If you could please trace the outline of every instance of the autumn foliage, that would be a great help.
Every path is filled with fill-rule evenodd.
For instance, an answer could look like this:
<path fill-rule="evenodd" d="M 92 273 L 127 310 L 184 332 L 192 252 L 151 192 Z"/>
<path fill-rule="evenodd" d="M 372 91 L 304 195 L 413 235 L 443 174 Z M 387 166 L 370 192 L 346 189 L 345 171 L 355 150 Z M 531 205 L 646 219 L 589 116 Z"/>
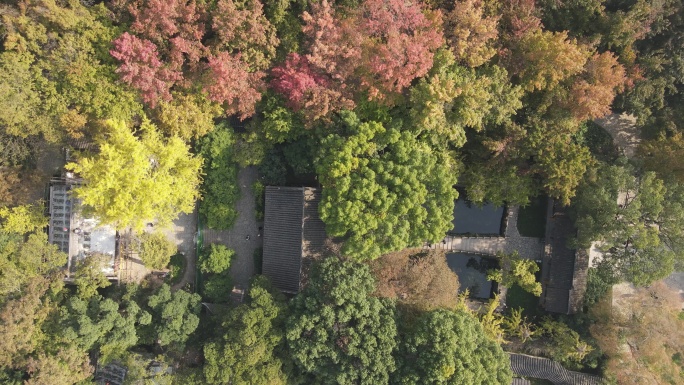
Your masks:
<path fill-rule="evenodd" d="M 582 73 L 571 87 L 570 92 L 571 98 L 567 106 L 572 112 L 574 117 L 580 121 L 603 117 L 609 114 L 611 105 L 617 93 L 623 90 L 627 81 L 624 67 L 618 61 L 616 56 L 610 52 L 605 52 L 600 54 L 596 53 L 588 60 Z"/>
<path fill-rule="evenodd" d="M 452 308 L 457 305 L 459 284 L 457 275 L 447 265 L 446 255 L 443 251 L 433 250 L 424 252 L 410 249 L 385 255 L 371 263 L 371 269 L 377 281 L 376 296 L 399 300 L 402 303 L 418 309 L 426 310 L 440 308 Z"/>
<path fill-rule="evenodd" d="M 209 99 L 223 106 L 227 114 L 237 114 L 243 119 L 253 114 L 264 84 L 261 70 L 267 67 L 274 55 L 278 42 L 273 29 L 263 15 L 261 4 L 257 1 L 242 5 L 229 0 L 218 0 L 216 12 L 210 13 L 202 2 L 179 0 L 137 0 L 128 5 L 128 10 L 134 21 L 131 25 L 132 34 L 125 32 L 113 42 L 111 54 L 120 64 L 118 71 L 122 75 L 122 80 L 140 91 L 143 101 L 153 109 L 160 101 L 172 101 L 173 92 L 192 92 L 193 84 L 199 84 Z"/>
<path fill-rule="evenodd" d="M 485 16 L 482 2 L 478 0 L 455 1 L 453 10 L 446 15 L 445 19 L 444 28 L 448 43 L 458 61 L 462 61 L 472 67 L 477 67 L 487 62 L 496 54 L 496 50 L 492 45 L 493 41 L 497 38 L 498 34 L 497 26 L 499 17 L 493 17 Z"/>
<path fill-rule="evenodd" d="M 358 9 L 335 8 L 327 1 L 311 5 L 311 12 L 304 12 L 302 17 L 304 21 L 303 32 L 306 39 L 306 54 L 301 57 L 296 54 L 290 55 L 284 64 L 273 69 L 272 87 L 282 94 L 295 109 L 310 108 L 318 112 L 313 114 L 314 118 L 323 117 L 331 111 L 353 107 L 352 100 L 375 99 L 389 104 L 409 86 L 413 80 L 426 74 L 432 66 L 434 53 L 443 41 L 440 25 L 442 16 L 439 12 L 423 11 L 417 3 L 394 0 L 365 0 Z"/>
<path fill-rule="evenodd" d="M 647 288 L 631 288 L 621 284 L 613 289 L 614 299 L 611 304 L 610 296 L 597 304 L 592 310 L 593 315 L 598 322 L 591 327 L 591 333 L 607 356 L 606 375 L 620 384 L 630 385 L 635 384 L 649 384 L 679 383 L 684 371 L 682 366 L 684 343 L 684 323 L 681 310 L 681 296 L 674 290 L 660 281 Z"/>
<path fill-rule="evenodd" d="M 112 56 L 122 63 L 116 71 L 121 75 L 123 81 L 132 85 L 139 90 L 143 101 L 154 108 L 159 100 L 168 101 L 172 99 L 170 89 L 176 82 L 182 78 L 182 74 L 167 67 L 161 61 L 155 44 L 148 40 L 141 39 L 126 32 L 113 42 Z"/>
<path fill-rule="evenodd" d="M 307 57 L 294 53 L 289 55 L 284 64 L 273 69 L 271 74 L 273 78 L 271 85 L 275 91 L 283 95 L 288 102 L 288 106 L 296 111 L 302 110 L 308 121 L 317 120 L 326 116 L 333 110 L 343 108 L 353 108 L 354 102 L 345 97 L 342 92 L 331 87 L 332 80 L 316 70 L 310 63 Z"/>

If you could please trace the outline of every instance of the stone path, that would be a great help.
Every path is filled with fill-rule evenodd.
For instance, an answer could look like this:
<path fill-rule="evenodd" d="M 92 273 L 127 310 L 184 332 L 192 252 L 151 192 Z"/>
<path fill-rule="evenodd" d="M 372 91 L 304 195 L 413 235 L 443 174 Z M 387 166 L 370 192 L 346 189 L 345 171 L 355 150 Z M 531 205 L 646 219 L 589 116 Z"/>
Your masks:
<path fill-rule="evenodd" d="M 511 206 L 508 211 L 508 224 L 505 235 L 506 237 L 505 253 L 509 254 L 517 251 L 521 257 L 528 259 L 540 260 L 543 255 L 544 244 L 542 238 L 527 237 L 521 236 L 517 228 L 518 217 L 519 213 L 519 206 Z"/>
<path fill-rule="evenodd" d="M 426 248 L 451 251 L 490 255 L 495 255 L 499 252 L 504 252 L 506 240 L 504 237 L 469 237 L 447 236 L 439 243 L 427 245 L 424 247 Z"/>
<path fill-rule="evenodd" d="M 189 283 L 194 285 L 195 279 L 197 257 L 196 252 L 197 216 L 197 208 L 191 214 L 181 214 L 178 219 L 174 221 L 172 225 L 160 230 L 166 237 L 177 245 L 178 251 L 184 254 L 186 260 L 186 264 L 183 276 L 179 282 L 172 286 L 173 291 L 183 288 Z"/>
<path fill-rule="evenodd" d="M 610 134 L 613 139 L 614 144 L 623 150 L 625 155 L 629 158 L 632 158 L 635 154 L 640 141 L 640 134 L 639 129 L 636 123 L 636 117 L 625 113 L 621 114 L 614 113 L 593 121 L 600 126 Z"/>
<path fill-rule="evenodd" d="M 517 222 L 519 207 L 514 206 L 509 208 L 505 237 L 469 237 L 447 236 L 440 242 L 435 244 L 425 244 L 423 248 L 433 249 L 489 255 L 493 256 L 500 252 L 509 253 L 516 251 L 524 258 L 537 260 L 542 258 L 543 252 L 543 240 L 539 238 L 524 237 L 519 234 L 517 227 Z"/>
<path fill-rule="evenodd" d="M 203 244 L 206 246 L 212 243 L 222 244 L 234 250 L 236 255 L 232 263 L 230 273 L 235 286 L 246 289 L 251 278 L 254 274 L 254 261 L 253 257 L 255 249 L 262 247 L 262 237 L 258 236 L 259 228 L 264 224 L 257 221 L 255 214 L 255 199 L 251 184 L 257 181 L 258 176 L 257 167 L 252 166 L 239 170 L 238 181 L 240 187 L 241 197 L 237 203 L 238 217 L 233 227 L 228 230 L 219 230 L 203 229 Z M 249 240 L 245 239 L 249 235 Z"/>

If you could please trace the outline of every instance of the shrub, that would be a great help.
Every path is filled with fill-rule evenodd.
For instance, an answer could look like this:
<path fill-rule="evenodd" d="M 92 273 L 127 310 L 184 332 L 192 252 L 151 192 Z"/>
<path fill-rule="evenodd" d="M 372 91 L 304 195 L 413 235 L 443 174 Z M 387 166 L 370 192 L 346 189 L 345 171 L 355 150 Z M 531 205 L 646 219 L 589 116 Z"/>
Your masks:
<path fill-rule="evenodd" d="M 212 275 L 205 280 L 203 286 L 203 294 L 206 299 L 214 303 L 228 302 L 230 298 L 230 294 L 232 289 L 232 280 L 226 272 L 221 274 L 216 274 Z"/>
<path fill-rule="evenodd" d="M 265 202 L 265 187 L 263 183 L 257 180 L 252 186 L 255 198 L 255 215 L 257 220 L 261 222 L 264 218 Z"/>
<path fill-rule="evenodd" d="M 255 249 L 253 254 L 254 268 L 254 273 L 255 275 L 262 274 L 263 258 L 263 248 L 260 247 Z"/>
<path fill-rule="evenodd" d="M 158 270 L 166 268 L 170 261 L 172 255 L 176 253 L 177 249 L 176 244 L 169 240 L 161 233 L 144 233 L 139 237 L 141 242 L 140 256 L 145 266 L 151 269 Z"/>
<path fill-rule="evenodd" d="M 213 273 L 218 274 L 228 270 L 235 254 L 234 250 L 230 249 L 223 245 L 217 244 L 211 244 L 209 248 L 204 251 L 200 256 L 200 270 L 204 273 Z"/>
<path fill-rule="evenodd" d="M 205 217 L 207 226 L 213 229 L 230 229 L 237 217 L 237 211 L 235 205 L 240 196 L 240 192 L 237 180 L 238 169 L 232 155 L 233 148 L 235 141 L 231 128 L 224 125 L 218 125 L 215 130 L 202 139 L 199 144 L 200 152 L 205 159 L 204 168 L 205 176 L 202 187 L 203 202 L 200 206 L 200 213 Z"/>
<path fill-rule="evenodd" d="M 185 268 L 185 257 L 181 254 L 176 253 L 172 256 L 170 260 L 169 266 L 170 270 L 170 281 L 172 285 L 180 281 L 182 278 Z"/>

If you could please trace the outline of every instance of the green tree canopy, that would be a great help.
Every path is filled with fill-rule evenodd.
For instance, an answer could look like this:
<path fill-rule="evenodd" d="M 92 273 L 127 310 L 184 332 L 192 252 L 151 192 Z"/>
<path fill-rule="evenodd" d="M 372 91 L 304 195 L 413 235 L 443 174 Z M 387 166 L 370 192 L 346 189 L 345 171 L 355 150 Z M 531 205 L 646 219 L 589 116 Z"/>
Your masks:
<path fill-rule="evenodd" d="M 192 294 L 182 290 L 171 292 L 171 287 L 164 283 L 157 292 L 149 297 L 147 303 L 150 309 L 152 316 L 152 321 L 150 325 L 154 332 L 154 338 L 151 342 L 155 342 L 162 346 L 174 345 L 179 346 L 183 346 L 191 333 L 195 331 L 199 324 L 199 317 L 201 297 L 197 294 Z"/>
<path fill-rule="evenodd" d="M 200 268 L 203 273 L 222 273 L 230 268 L 231 262 L 235 255 L 235 251 L 226 247 L 226 246 L 219 244 L 211 244 L 209 248 L 200 254 Z"/>
<path fill-rule="evenodd" d="M 499 261 L 501 269 L 488 272 L 488 279 L 496 281 L 504 286 L 509 288 L 514 285 L 518 285 L 524 290 L 537 296 L 541 296 L 542 290 L 541 283 L 536 280 L 535 273 L 539 271 L 539 267 L 534 260 L 521 258 L 517 251 L 510 254 L 499 254 Z"/>
<path fill-rule="evenodd" d="M 85 300 L 75 296 L 71 296 L 67 299 L 65 304 L 62 308 L 59 323 L 54 327 L 60 330 L 59 341 L 73 343 L 80 349 L 84 351 L 96 350 L 100 355 L 100 360 L 105 363 L 112 358 L 120 355 L 138 343 L 137 326 L 149 324 L 150 320 L 149 314 L 142 310 L 134 301 L 123 301 L 119 303 L 109 298 L 104 298 L 97 296 Z"/>
<path fill-rule="evenodd" d="M 22 285 L 35 277 L 46 275 L 67 264 L 67 255 L 60 251 L 58 247 L 47 242 L 47 234 L 40 232 L 31 234 L 24 240 L 22 236 L 0 232 L 0 295 L 5 295 L 19 290 Z"/>
<path fill-rule="evenodd" d="M 385 253 L 440 240 L 452 226 L 453 204 L 458 195 L 453 186 L 456 182 L 456 174 L 449 158 L 444 154 L 432 150 L 428 144 L 421 141 L 412 133 L 380 122 L 361 122 L 353 112 L 343 112 L 336 128 L 340 133 L 331 134 L 323 138 L 316 169 L 324 191 L 319 211 L 330 236 L 346 237 L 343 253 L 356 258 L 375 258 Z"/>
<path fill-rule="evenodd" d="M 468 384 L 510 384 L 512 380 L 509 358 L 499 345 L 485 336 L 484 332 L 477 318 L 462 310 L 439 309 L 429 312 L 423 313 L 402 339 L 398 354 L 398 369 L 392 376 L 392 382 L 398 384 L 451 384 L 455 385 Z"/>
<path fill-rule="evenodd" d="M 324 384 L 380 384 L 388 382 L 390 372 L 394 371 L 395 363 L 392 353 L 396 346 L 395 308 L 389 300 L 373 297 L 374 282 L 368 267 L 351 261 L 342 261 L 336 258 L 328 258 L 315 267 L 307 288 L 291 301 L 291 314 L 287 320 L 286 335 L 290 354 L 295 364 L 311 383 Z"/>
<path fill-rule="evenodd" d="M 140 257 L 147 268 L 158 270 L 166 268 L 170 261 L 172 255 L 174 255 L 177 251 L 177 247 L 175 243 L 167 239 L 163 233 L 159 232 L 150 233 L 145 232 L 140 235 Z"/>
<path fill-rule="evenodd" d="M 233 281 L 227 271 L 219 274 L 212 274 L 204 278 L 202 285 L 202 294 L 205 299 L 213 303 L 225 303 L 230 301 L 230 297 L 233 286 Z"/>
<path fill-rule="evenodd" d="M 422 79 L 410 90 L 410 113 L 413 129 L 426 132 L 433 136 L 433 142 L 437 144 L 444 143 L 446 138 L 454 147 L 461 147 L 466 141 L 466 128 L 481 130 L 488 124 L 500 124 L 511 118 L 522 105 L 521 101 L 522 91 L 519 86 L 514 87 L 508 79 L 506 70 L 496 66 L 481 69 L 477 71 L 457 65 L 451 51 L 443 50 L 437 52 L 434 65 L 428 76 Z"/>
<path fill-rule="evenodd" d="M 111 16 L 104 3 L 88 6 L 80 2 L 45 0 L 31 0 L 26 2 L 6 5 L 3 14 L 4 33 L 2 37 L 3 51 L 0 55 L 0 127 L 9 134 L 25 137 L 31 135 L 41 135 L 48 140 L 55 141 L 65 136 L 80 137 L 89 129 L 93 129 L 100 120 L 115 117 L 126 120 L 141 112 L 141 106 L 136 100 L 136 95 L 116 80 L 115 65 L 108 52 L 110 43 L 119 31 L 111 22 Z"/>
<path fill-rule="evenodd" d="M 82 200 L 85 210 L 93 214 L 104 224 L 110 224 L 118 228 L 132 227 L 140 231 L 148 220 L 157 220 L 162 226 L 168 224 L 181 213 L 190 213 L 199 194 L 201 159 L 190 155 L 188 146 L 178 137 L 163 138 L 152 124 L 145 121 L 137 132 L 132 131 L 123 121 L 108 121 L 108 135 L 98 139 L 99 150 L 96 154 L 82 154 L 76 162 L 67 164 L 67 169 L 74 171 L 84 180 L 84 184 L 74 189 L 75 196 Z"/>
<path fill-rule="evenodd" d="M 281 295 L 274 291 L 265 277 L 257 276 L 250 285 L 249 302 L 231 311 L 222 325 L 225 332 L 218 341 L 207 344 L 204 348 L 205 364 L 204 375 L 208 384 L 263 385 L 285 385 L 288 379 L 286 367 L 283 361 L 284 339 L 284 318 L 287 308 Z"/>
<path fill-rule="evenodd" d="M 235 205 L 240 195 L 237 179 L 238 168 L 234 158 L 236 143 L 232 128 L 225 125 L 219 125 L 211 133 L 199 141 L 199 149 L 204 160 L 204 168 L 205 176 L 202 186 L 203 201 L 200 207 L 200 212 L 206 219 L 208 228 L 219 229 L 230 229 L 237 217 L 237 213 Z"/>
<path fill-rule="evenodd" d="M 2 231 L 19 234 L 24 234 L 41 229 L 47 226 L 48 222 L 47 218 L 44 213 L 44 208 L 42 204 L 31 204 L 27 205 L 23 205 L 10 208 L 8 207 L 0 207 L 0 231 Z"/>
<path fill-rule="evenodd" d="M 92 373 L 93 369 L 90 365 L 88 354 L 75 339 L 65 338 L 64 329 L 58 326 L 61 312 L 57 305 L 58 295 L 63 287 L 62 278 L 58 275 L 53 275 L 47 278 L 35 276 L 22 284 L 19 290 L 3 297 L 0 308 L 0 378 L 6 384 L 73 384 L 87 379 Z M 20 380 L 13 383 L 13 379 Z"/>
<path fill-rule="evenodd" d="M 111 283 L 102 271 L 105 261 L 109 256 L 96 253 L 92 255 L 89 255 L 78 263 L 73 276 L 77 289 L 78 296 L 83 299 L 87 300 L 98 294 L 98 289 L 107 287 L 111 285 Z"/>
<path fill-rule="evenodd" d="M 43 298 L 50 285 L 50 280 L 42 277 L 33 277 L 22 287 L 18 295 L 11 297 L 4 296 L 4 302 L 0 308 L 0 337 L 0 368 L 12 368 L 19 369 L 31 353 L 37 349 L 44 336 L 41 326 L 54 306 L 53 302 Z"/>
<path fill-rule="evenodd" d="M 579 334 L 565 323 L 556 321 L 546 316 L 541 323 L 540 333 L 544 338 L 541 340 L 546 344 L 552 359 L 566 366 L 582 361 L 593 349 L 589 344 L 582 340 Z"/>
<path fill-rule="evenodd" d="M 616 165 L 603 165 L 589 176 L 581 187 L 574 203 L 574 214 L 578 230 L 577 247 L 589 247 L 592 241 L 597 241 L 603 256 L 599 262 L 599 268 L 609 272 L 614 277 L 640 285 L 647 285 L 670 274 L 673 270 L 676 263 L 681 263 L 684 253 L 682 238 L 684 226 L 684 196 L 682 192 L 682 186 L 673 182 L 666 184 L 652 172 L 637 173 L 631 166 L 623 164 Z"/>

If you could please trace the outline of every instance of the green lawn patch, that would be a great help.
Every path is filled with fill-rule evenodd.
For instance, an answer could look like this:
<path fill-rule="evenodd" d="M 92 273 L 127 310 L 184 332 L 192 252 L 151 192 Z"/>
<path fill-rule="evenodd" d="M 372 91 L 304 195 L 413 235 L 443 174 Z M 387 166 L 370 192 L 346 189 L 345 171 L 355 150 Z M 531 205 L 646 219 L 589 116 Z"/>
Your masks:
<path fill-rule="evenodd" d="M 169 275 L 170 284 L 173 285 L 179 282 L 182 278 L 184 273 L 186 260 L 184 256 L 180 254 L 176 254 L 171 257 L 169 265 L 170 272 Z"/>
<path fill-rule="evenodd" d="M 542 238 L 545 236 L 546 210 L 547 196 L 541 196 L 532 199 L 528 205 L 520 208 L 517 221 L 518 232 L 523 236 L 530 237 Z"/>
<path fill-rule="evenodd" d="M 539 297 L 537 297 L 532 294 L 525 291 L 518 285 L 512 285 L 508 290 L 506 296 L 506 305 L 508 309 L 512 309 L 523 308 L 523 315 L 527 317 L 529 321 L 542 316 L 545 314 L 539 305 Z"/>

